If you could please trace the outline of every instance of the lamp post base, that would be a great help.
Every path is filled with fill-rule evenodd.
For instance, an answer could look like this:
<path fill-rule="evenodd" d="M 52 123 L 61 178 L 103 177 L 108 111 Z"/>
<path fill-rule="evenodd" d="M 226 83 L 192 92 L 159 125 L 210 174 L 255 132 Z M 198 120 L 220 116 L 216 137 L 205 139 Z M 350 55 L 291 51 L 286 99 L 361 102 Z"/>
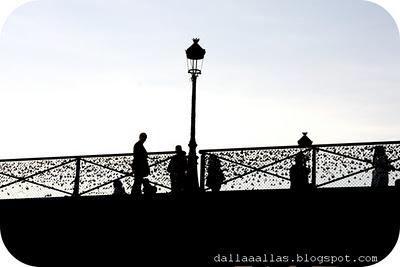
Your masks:
<path fill-rule="evenodd" d="M 186 188 L 190 191 L 198 191 L 199 188 L 198 183 L 198 172 L 197 168 L 198 162 L 197 164 L 198 157 L 196 153 L 196 149 L 197 145 L 195 141 L 191 140 L 189 144 L 188 165 L 188 178 L 187 176 L 188 182 L 188 188 Z"/>

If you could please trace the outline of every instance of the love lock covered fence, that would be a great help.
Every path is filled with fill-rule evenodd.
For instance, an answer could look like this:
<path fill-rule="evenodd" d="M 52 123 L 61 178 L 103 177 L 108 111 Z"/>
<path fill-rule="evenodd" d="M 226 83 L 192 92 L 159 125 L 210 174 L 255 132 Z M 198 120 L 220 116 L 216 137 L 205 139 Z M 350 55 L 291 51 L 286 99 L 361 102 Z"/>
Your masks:
<path fill-rule="evenodd" d="M 391 169 L 388 173 L 388 186 L 393 186 L 396 180 L 400 178 L 400 141 L 395 142 L 379 142 L 315 145 L 303 148 L 294 146 L 201 150 L 200 173 L 200 190 L 210 191 L 207 181 L 209 177 L 211 158 L 218 159 L 219 167 L 224 178 L 221 185 L 221 191 L 236 190 L 254 190 L 287 189 L 291 186 L 290 169 L 293 165 L 295 157 L 301 152 L 308 158 L 307 166 L 310 170 L 307 181 L 316 188 L 341 187 L 371 187 L 373 173 L 376 169 L 374 162 L 374 155 L 377 147 L 383 147 L 384 152 Z M 31 198 L 78 196 L 111 195 L 114 189 L 113 184 L 114 180 L 120 180 L 126 192 L 130 194 L 134 179 L 131 166 L 133 158 L 133 154 L 115 154 L 111 155 L 97 155 L 7 160 L 0 160 L 0 199 Z M 150 175 L 146 178 L 157 187 L 157 193 L 167 193 L 171 191 L 170 179 L 167 167 L 174 152 L 155 152 L 149 154 Z"/>
<path fill-rule="evenodd" d="M 112 155 L 99 155 L 68 157 L 38 158 L 34 159 L 6 160 L 0 160 L 0 199 L 19 198 L 31 198 L 72 196 L 110 195 L 114 192 L 113 183 L 116 179 L 121 181 L 126 192 L 130 194 L 133 183 L 132 166 L 133 154 L 114 154 Z M 169 160 L 174 152 L 158 152 L 149 154 L 150 175 L 147 177 L 151 183 L 157 187 L 157 192 L 170 192 L 170 181 L 167 170 Z"/>
<path fill-rule="evenodd" d="M 220 191 L 235 190 L 256 190 L 279 189 L 289 189 L 291 184 L 290 175 L 290 169 L 293 165 L 296 156 L 300 151 L 309 159 L 307 165 L 310 170 L 308 183 L 317 188 L 338 187 L 371 187 L 373 173 L 376 169 L 374 161 L 374 154 L 377 147 L 382 147 L 387 158 L 387 163 L 393 167 L 388 173 L 388 186 L 393 186 L 400 175 L 400 142 L 379 142 L 315 145 L 303 148 L 296 146 L 224 149 L 204 150 L 200 151 L 201 157 L 200 187 L 206 190 L 211 190 L 207 185 L 210 169 L 210 158 L 218 159 L 218 164 L 224 176 Z"/>

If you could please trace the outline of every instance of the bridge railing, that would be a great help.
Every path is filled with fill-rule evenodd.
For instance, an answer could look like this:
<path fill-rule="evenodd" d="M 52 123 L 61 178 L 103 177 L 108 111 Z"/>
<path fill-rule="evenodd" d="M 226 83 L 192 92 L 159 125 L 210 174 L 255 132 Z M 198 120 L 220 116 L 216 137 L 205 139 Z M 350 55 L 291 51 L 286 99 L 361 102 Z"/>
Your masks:
<path fill-rule="evenodd" d="M 400 178 L 400 141 L 393 142 L 377 142 L 315 145 L 305 148 L 294 146 L 201 150 L 200 171 L 200 189 L 206 191 L 211 190 L 206 185 L 210 155 L 214 155 L 220 160 L 221 166 L 225 179 L 221 187 L 222 191 L 235 190 L 253 190 L 286 189 L 290 188 L 290 169 L 294 162 L 295 156 L 301 151 L 310 159 L 307 164 L 310 168 L 309 183 L 317 188 L 338 187 L 370 187 L 374 168 L 372 161 L 375 147 L 381 146 L 385 148 L 387 157 L 395 170 L 389 172 L 388 186 L 393 186 L 396 180 Z M 0 199 L 31 198 L 75 196 L 111 195 L 113 191 L 113 182 L 120 179 L 126 192 L 130 194 L 134 179 L 131 166 L 133 154 L 123 154 L 97 155 L 62 157 L 0 160 Z M 148 178 L 152 184 L 156 186 L 158 193 L 170 192 L 171 188 L 169 175 L 167 167 L 174 152 L 155 152 L 149 154 L 150 174 Z"/>
<path fill-rule="evenodd" d="M 133 153 L 129 154 L 96 155 L 80 156 L 4 160 L 0 160 L 0 199 L 33 198 L 74 196 L 109 195 L 113 194 L 113 182 L 120 179 L 126 192 L 130 194 L 134 179 L 131 168 L 133 157 Z M 174 152 L 156 152 L 149 154 L 150 175 L 147 177 L 151 183 L 157 187 L 157 192 L 170 192 L 170 181 L 167 167 L 170 159 Z"/>
<path fill-rule="evenodd" d="M 396 180 L 400 178 L 400 140 L 391 142 L 379 142 L 315 145 L 305 148 L 295 146 L 267 147 L 201 150 L 200 187 L 206 191 L 211 190 L 206 185 L 210 155 L 214 155 L 219 159 L 225 178 L 220 191 L 235 190 L 252 190 L 285 189 L 290 188 L 290 169 L 293 165 L 295 156 L 301 151 L 309 158 L 308 165 L 310 169 L 309 182 L 317 188 L 338 187 L 371 187 L 372 173 L 374 169 L 373 162 L 374 147 L 384 146 L 388 159 L 395 170 L 389 172 L 389 186 L 393 186 Z"/>

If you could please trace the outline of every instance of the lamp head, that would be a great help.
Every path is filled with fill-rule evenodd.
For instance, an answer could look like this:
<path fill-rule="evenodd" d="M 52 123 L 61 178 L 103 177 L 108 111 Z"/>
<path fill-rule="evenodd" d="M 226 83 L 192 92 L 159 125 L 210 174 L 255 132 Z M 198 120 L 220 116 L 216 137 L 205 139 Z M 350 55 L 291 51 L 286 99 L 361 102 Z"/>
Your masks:
<path fill-rule="evenodd" d="M 204 56 L 206 52 L 198 43 L 200 39 L 196 38 L 193 39 L 193 43 L 186 51 L 187 62 L 188 68 L 188 73 L 195 75 L 197 75 L 201 74 L 201 71 L 203 63 Z"/>

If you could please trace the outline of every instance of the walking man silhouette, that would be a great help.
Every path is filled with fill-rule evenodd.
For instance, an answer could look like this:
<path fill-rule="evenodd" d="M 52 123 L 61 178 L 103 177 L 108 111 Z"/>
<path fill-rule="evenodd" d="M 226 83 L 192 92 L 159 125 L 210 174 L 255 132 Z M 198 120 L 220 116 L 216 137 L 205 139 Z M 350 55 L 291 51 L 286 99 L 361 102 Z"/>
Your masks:
<path fill-rule="evenodd" d="M 140 195 L 142 192 L 142 186 L 144 177 L 148 176 L 150 173 L 150 171 L 147 159 L 148 157 L 147 152 L 143 144 L 146 141 L 147 137 L 146 133 L 141 133 L 139 136 L 139 141 L 134 145 L 133 154 L 133 162 L 132 167 L 134 175 L 134 183 L 132 187 L 131 195 Z"/>

